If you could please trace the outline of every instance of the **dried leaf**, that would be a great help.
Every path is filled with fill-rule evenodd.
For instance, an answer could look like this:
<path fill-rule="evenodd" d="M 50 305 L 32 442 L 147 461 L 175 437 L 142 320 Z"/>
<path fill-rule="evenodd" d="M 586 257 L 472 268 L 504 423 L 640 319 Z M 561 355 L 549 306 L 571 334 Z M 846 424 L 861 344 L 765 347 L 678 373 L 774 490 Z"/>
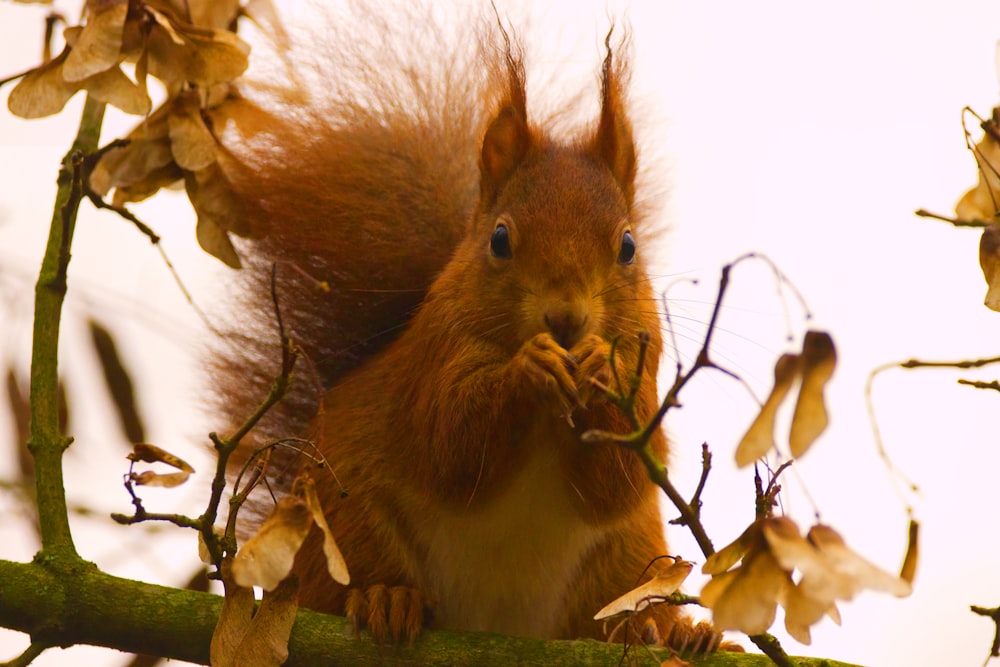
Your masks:
<path fill-rule="evenodd" d="M 148 52 L 143 48 L 135 62 L 134 76 L 138 87 L 142 92 L 148 96 Z"/>
<path fill-rule="evenodd" d="M 241 268 L 241 261 L 226 231 L 220 227 L 214 219 L 203 215 L 199 212 L 196 228 L 196 237 L 201 248 L 232 268 L 237 269 Z M 189 196 L 197 211 L 197 206 L 189 188 Z"/>
<path fill-rule="evenodd" d="M 313 524 L 312 514 L 305 501 L 293 495 L 287 495 L 279 500 L 274 510 L 258 531 L 237 553 L 232 566 L 234 581 L 243 586 L 260 586 L 266 590 L 272 590 L 289 575 L 296 555 Z"/>
<path fill-rule="evenodd" d="M 222 577 L 225 589 L 224 603 L 210 644 L 210 662 L 213 667 L 232 667 L 235 663 L 237 652 L 240 645 L 250 628 L 255 605 L 254 595 L 251 588 L 239 586 L 235 581 L 232 574 L 232 563 L 227 560 L 222 563 Z"/>
<path fill-rule="evenodd" d="M 828 418 L 824 397 L 824 387 L 832 376 L 836 363 L 836 352 L 832 339 L 827 332 L 810 331 L 805 334 L 801 358 L 802 368 L 802 381 L 796 406 L 793 416 L 789 438 L 790 451 L 793 457 L 797 458 L 803 455 L 828 425 Z"/>
<path fill-rule="evenodd" d="M 68 100 L 79 90 L 86 89 L 94 98 L 112 105 L 130 114 L 145 115 L 151 110 L 151 102 L 145 90 L 133 82 L 116 65 L 78 81 L 67 81 L 64 77 L 64 65 L 72 54 L 68 45 L 59 56 L 26 74 L 8 96 L 8 109 L 19 117 L 33 119 L 55 114 L 62 110 Z M 76 34 L 71 29 L 66 32 L 70 35 Z"/>
<path fill-rule="evenodd" d="M 199 27 L 224 30 L 230 29 L 240 13 L 240 0 L 186 0 L 192 24 Z"/>
<path fill-rule="evenodd" d="M 172 162 L 165 166 L 148 174 L 144 179 L 127 186 L 120 186 L 116 188 L 112 202 L 115 206 L 122 206 L 127 203 L 142 201 L 152 196 L 161 189 L 167 188 L 176 189 L 183 180 L 183 172 L 176 164 Z"/>
<path fill-rule="evenodd" d="M 314 480 L 307 477 L 299 477 L 293 486 L 293 491 L 298 492 L 305 501 L 311 512 L 314 522 L 322 531 L 324 538 L 323 550 L 327 560 L 327 568 L 330 575 L 333 580 L 345 586 L 350 583 L 350 577 L 345 560 L 336 543 L 325 517 L 324 512 L 316 492 Z"/>
<path fill-rule="evenodd" d="M 249 46 L 232 32 L 221 30 L 211 31 L 211 36 L 192 34 L 187 35 L 198 49 L 190 55 L 187 67 L 189 80 L 199 85 L 207 87 L 221 83 L 231 82 L 243 74 L 248 66 Z"/>
<path fill-rule="evenodd" d="M 762 538 L 761 529 L 761 522 L 755 521 L 733 542 L 722 549 L 710 555 L 701 569 L 704 574 L 717 575 L 729 570 L 753 548 L 757 548 Z"/>
<path fill-rule="evenodd" d="M 185 186 L 190 200 L 198 215 L 198 237 L 204 249 L 234 268 L 239 268 L 240 262 L 228 234 L 230 232 L 241 236 L 252 237 L 258 235 L 260 230 L 252 228 L 245 221 L 243 200 L 237 195 L 217 162 L 205 169 L 185 174 Z"/>
<path fill-rule="evenodd" d="M 151 101 L 146 91 L 127 77 L 119 67 L 114 67 L 88 78 L 80 83 L 87 91 L 94 98 L 116 107 L 126 113 L 134 115 L 147 115 L 151 109 Z"/>
<path fill-rule="evenodd" d="M 900 579 L 912 585 L 915 576 L 919 552 L 918 541 L 919 525 L 916 521 L 911 519 L 908 531 L 908 543 L 906 552 L 900 574 Z"/>
<path fill-rule="evenodd" d="M 244 73 L 248 65 L 249 46 L 233 33 L 226 30 L 202 29 L 172 18 L 161 12 L 146 6 L 155 23 L 148 35 L 146 46 L 149 57 L 149 73 L 169 84 L 189 82 L 204 88 L 232 81 Z"/>
<path fill-rule="evenodd" d="M 90 177 L 90 185 L 100 196 L 106 196 L 111 189 L 140 183 L 154 173 L 172 164 L 173 160 L 169 136 L 169 105 L 165 105 L 157 110 L 140 124 L 126 137 L 127 145 L 107 152 L 96 165 Z"/>
<path fill-rule="evenodd" d="M 104 378 L 126 439 L 130 442 L 140 442 L 145 439 L 143 422 L 136 405 L 134 388 L 131 378 L 122 361 L 110 332 L 92 318 L 88 323 L 92 343 L 98 356 Z"/>
<path fill-rule="evenodd" d="M 161 462 L 188 473 L 193 473 L 194 469 L 185 461 L 165 450 L 149 443 L 134 443 L 132 452 L 128 455 L 128 459 L 134 461 L 140 461 L 152 463 Z"/>
<path fill-rule="evenodd" d="M 784 598 L 780 601 L 785 612 L 785 626 L 790 635 L 802 644 L 807 645 L 811 644 L 811 636 L 810 627 L 829 614 L 839 625 L 840 619 L 835 603 L 825 600 L 818 600 L 804 594 L 799 586 L 794 586 L 787 588 Z"/>
<path fill-rule="evenodd" d="M 128 0 L 113 0 L 100 3 L 100 9 L 91 12 L 86 23 L 73 44 L 69 55 L 63 67 L 63 76 L 67 82 L 79 82 L 96 74 L 117 66 L 122 59 L 121 49 L 125 22 L 128 11 Z"/>
<path fill-rule="evenodd" d="M 856 585 L 850 578 L 835 570 L 827 558 L 811 543 L 801 536 L 795 523 L 785 517 L 766 520 L 763 528 L 763 532 L 770 548 L 781 566 L 788 572 L 798 569 L 802 574 L 800 584 L 807 596 L 820 602 L 825 609 L 836 599 L 851 599 L 855 593 Z M 823 615 L 819 613 L 817 620 Z"/>
<path fill-rule="evenodd" d="M 233 186 L 226 177 L 219 165 L 213 163 L 208 167 L 195 172 L 189 172 L 184 182 L 191 203 L 200 216 L 213 220 L 220 228 L 241 236 L 250 236 L 251 230 L 243 219 L 243 203 L 233 190 Z"/>
<path fill-rule="evenodd" d="M 979 261 L 986 281 L 988 285 L 988 291 L 984 302 L 987 307 L 994 311 L 1000 311 L 1000 225 L 992 224 L 983 229 L 979 249 Z"/>
<path fill-rule="evenodd" d="M 775 446 L 774 435 L 776 413 L 798 377 L 800 367 L 798 354 L 783 354 L 776 363 L 774 371 L 774 384 L 758 415 L 737 447 L 735 456 L 737 467 L 743 467 L 762 457 Z"/>
<path fill-rule="evenodd" d="M 171 42 L 179 46 L 185 46 L 185 40 L 174 27 L 172 19 L 164 13 L 151 6 L 146 5 L 145 10 L 153 19 L 159 28 L 161 28 L 167 35 Z"/>
<path fill-rule="evenodd" d="M 794 569 L 801 573 L 798 585 L 786 590 L 780 602 L 785 609 L 786 628 L 793 637 L 807 645 L 811 640 L 810 627 L 827 614 L 839 624 L 840 616 L 835 604 L 837 600 L 850 600 L 861 590 L 867 588 L 905 596 L 909 590 L 909 584 L 882 571 L 847 548 L 839 534 L 828 526 L 816 525 L 810 531 L 806 540 L 800 536 L 797 527 L 789 520 L 785 519 L 781 522 L 769 520 L 763 530 L 772 551 L 781 566 L 790 572 Z"/>
<path fill-rule="evenodd" d="M 748 552 L 739 568 L 714 577 L 704 586 L 700 595 L 702 604 L 712 609 L 714 626 L 719 630 L 737 630 L 750 634 L 759 634 L 764 632 L 772 625 L 775 618 L 778 599 L 792 583 L 790 575 L 782 569 L 772 554 L 766 550 Z"/>
<path fill-rule="evenodd" d="M 699 595 L 699 600 L 702 605 L 707 608 L 712 609 L 726 591 L 733 583 L 740 574 L 739 567 L 713 576 L 705 585 L 702 589 Z"/>
<path fill-rule="evenodd" d="M 849 578 L 854 584 L 854 592 L 864 589 L 869 589 L 889 593 L 898 597 L 906 597 L 911 593 L 912 587 L 909 583 L 882 570 L 848 548 L 840 535 L 828 526 L 817 524 L 811 528 L 807 537 L 828 560 L 837 572 Z M 804 576 L 802 586 L 806 584 Z M 843 597 L 839 599 L 850 599 L 850 597 Z"/>
<path fill-rule="evenodd" d="M 807 573 L 826 568 L 826 564 L 813 545 L 801 535 L 797 526 L 792 520 L 786 516 L 768 518 L 761 522 L 762 531 L 770 549 L 782 567 L 790 572 L 796 568 Z"/>
<path fill-rule="evenodd" d="M 772 517 L 755 521 L 737 541 L 723 550 L 732 549 L 733 553 L 712 564 L 713 577 L 702 590 L 700 598 L 703 605 L 712 609 L 714 623 L 719 630 L 734 629 L 753 634 L 765 631 L 773 621 L 777 603 L 784 607 L 786 628 L 793 637 L 807 645 L 811 640 L 810 628 L 826 614 L 840 624 L 840 615 L 835 601 L 852 599 L 857 592 L 865 588 L 903 595 L 909 594 L 910 583 L 882 571 L 846 547 L 841 537 L 830 527 L 816 524 L 804 539 L 794 522 L 786 517 Z M 720 565 L 732 564 L 736 553 L 742 553 L 742 565 L 724 572 Z M 799 572 L 797 585 L 792 577 L 795 572 Z"/>
<path fill-rule="evenodd" d="M 123 32 L 121 48 L 121 52 L 125 62 L 136 62 L 143 56 L 150 27 L 147 13 L 144 10 L 147 3 L 143 3 L 143 11 L 135 14 L 126 21 Z"/>
<path fill-rule="evenodd" d="M 251 623 L 250 630 L 244 636 L 237 650 L 236 664 L 249 667 L 278 667 L 288 659 L 288 643 L 298 609 L 297 595 L 298 589 L 297 578 L 288 578 L 283 581 L 272 591 L 265 592 L 262 598 L 261 604 Z"/>
<path fill-rule="evenodd" d="M 990 132 L 986 132 L 979 144 L 975 146 L 974 153 L 979 171 L 978 182 L 976 186 L 965 193 L 956 206 L 955 213 L 960 220 L 976 220 L 989 221 L 993 219 L 997 212 L 997 205 L 1000 200 L 1000 176 L 997 172 L 1000 167 L 1000 148 Z"/>
<path fill-rule="evenodd" d="M 176 164 L 186 171 L 197 171 L 210 166 L 216 161 L 217 143 L 202 118 L 198 90 L 187 90 L 172 101 L 168 124 L 172 153 Z"/>
<path fill-rule="evenodd" d="M 61 69 L 69 53 L 68 47 L 56 58 L 26 74 L 11 91 L 8 97 L 8 108 L 14 115 L 27 119 L 35 119 L 55 114 L 61 111 L 68 101 L 82 86 L 77 83 L 69 83 L 64 80 Z"/>
<path fill-rule="evenodd" d="M 130 475 L 130 479 L 137 485 L 167 488 L 173 488 L 181 485 L 189 479 L 190 473 L 186 471 L 180 471 L 172 473 L 156 473 L 153 471 L 144 471 L 139 473 L 134 473 Z"/>
<path fill-rule="evenodd" d="M 656 574 L 651 580 L 624 594 L 607 605 L 594 616 L 594 620 L 601 620 L 622 613 L 639 611 L 650 605 L 652 600 L 659 597 L 666 597 L 676 592 L 690 573 L 694 563 L 678 559 L 668 568 L 664 572 Z"/>

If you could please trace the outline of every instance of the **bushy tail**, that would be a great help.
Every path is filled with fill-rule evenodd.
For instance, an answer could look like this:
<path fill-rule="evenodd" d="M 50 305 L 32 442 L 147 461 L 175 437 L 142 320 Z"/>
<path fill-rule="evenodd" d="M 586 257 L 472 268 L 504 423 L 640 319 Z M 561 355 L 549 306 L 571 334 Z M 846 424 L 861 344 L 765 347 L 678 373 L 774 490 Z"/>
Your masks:
<path fill-rule="evenodd" d="M 230 319 L 237 331 L 211 364 L 222 417 L 239 424 L 264 397 L 279 368 L 278 336 L 270 285 L 270 265 L 277 264 L 277 300 L 287 332 L 304 353 L 289 400 L 270 415 L 257 436 L 269 438 L 300 434 L 315 412 L 323 390 L 375 352 L 400 331 L 463 236 L 479 197 L 479 149 L 485 127 L 509 92 L 510 68 L 520 66 L 503 34 L 486 22 L 434 16 L 432 9 L 384 18 L 353 4 L 340 15 L 325 16 L 321 42 L 316 29 L 294 36 L 291 50 L 273 54 L 282 65 L 257 75 L 258 83 L 244 92 L 247 103 L 219 129 L 227 152 L 220 164 L 246 208 L 246 227 L 256 238 L 238 246 L 245 266 L 234 279 L 240 307 Z M 329 293 L 317 288 L 319 280 L 329 285 Z"/>

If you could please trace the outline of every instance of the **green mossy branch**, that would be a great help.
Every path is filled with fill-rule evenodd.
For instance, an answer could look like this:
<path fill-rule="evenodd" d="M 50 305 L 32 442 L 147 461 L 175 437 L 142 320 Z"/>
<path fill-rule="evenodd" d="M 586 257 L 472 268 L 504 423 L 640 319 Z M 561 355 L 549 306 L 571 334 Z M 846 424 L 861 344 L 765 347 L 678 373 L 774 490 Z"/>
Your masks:
<path fill-rule="evenodd" d="M 68 565 L 61 560 L 26 564 L 0 560 L 0 625 L 31 634 L 34 642 L 57 646 L 87 644 L 207 664 L 210 640 L 223 600 L 216 595 L 164 587 L 111 576 L 80 560 Z M 336 665 L 346 666 L 435 664 L 462 665 L 620 665 L 623 647 L 593 640 L 559 641 L 512 637 L 479 632 L 427 631 L 412 647 L 379 646 L 366 635 L 355 637 L 347 619 L 300 610 L 291 636 L 289 666 Z M 756 654 L 718 653 L 692 661 L 693 667 L 761 667 L 772 664 L 766 656 Z M 657 666 L 670 655 L 669 651 L 632 647 L 624 664 Z M 852 667 L 846 663 L 814 658 L 796 658 L 800 667 Z"/>
<path fill-rule="evenodd" d="M 106 105 L 87 96 L 77 136 L 63 163 L 58 179 L 58 188 L 50 230 L 35 292 L 30 383 L 31 410 L 29 450 L 34 457 L 37 498 L 43 554 L 65 554 L 77 558 L 69 525 L 62 470 L 62 455 L 73 440 L 61 434 L 59 425 L 58 350 L 62 308 L 67 289 L 66 279 L 78 208 L 83 196 L 83 157 L 97 149 Z"/>

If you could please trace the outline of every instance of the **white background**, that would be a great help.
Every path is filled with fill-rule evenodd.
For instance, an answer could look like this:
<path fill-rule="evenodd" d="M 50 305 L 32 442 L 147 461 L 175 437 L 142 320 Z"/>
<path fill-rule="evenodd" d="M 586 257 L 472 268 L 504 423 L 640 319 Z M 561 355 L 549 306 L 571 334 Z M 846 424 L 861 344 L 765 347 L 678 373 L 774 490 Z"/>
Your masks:
<path fill-rule="evenodd" d="M 669 186 L 665 219 L 671 227 L 662 262 L 665 285 L 673 278 L 699 277 L 702 288 L 674 288 L 673 315 L 706 321 L 720 265 L 749 250 L 764 252 L 777 263 L 809 301 L 818 325 L 834 334 L 842 361 L 828 393 L 833 426 L 787 478 L 786 510 L 805 528 L 818 511 L 855 549 L 891 572 L 899 568 L 904 548 L 908 503 L 924 529 L 915 595 L 902 601 L 868 593 L 842 607 L 843 628 L 823 621 L 808 648 L 786 638 L 788 651 L 871 665 L 980 665 L 987 656 L 993 626 L 968 612 L 969 604 L 1000 605 L 1000 580 L 994 567 L 1000 542 L 994 501 L 999 459 L 993 421 L 1000 395 L 956 385 L 957 377 L 996 378 L 1000 371 L 891 371 L 875 382 L 874 400 L 892 460 L 920 486 L 920 494 L 899 493 L 877 453 L 864 405 L 864 383 L 873 367 L 909 358 L 958 359 L 998 355 L 996 316 L 980 306 L 986 289 L 977 264 L 978 233 L 912 216 L 920 206 L 946 214 L 975 179 L 974 161 L 964 147 L 959 111 L 968 104 L 985 116 L 998 98 L 993 46 L 1000 33 L 1000 5 L 986 0 L 849 2 L 651 2 L 545 5 L 530 34 L 554 46 L 537 69 L 595 71 L 608 16 L 626 16 L 634 31 L 635 95 L 643 104 L 643 154 L 657 157 L 657 177 Z M 66 338 L 83 340 L 82 317 L 94 313 L 131 342 L 124 353 L 140 381 L 140 404 L 150 419 L 149 439 L 208 469 L 196 360 L 204 329 L 183 302 L 152 246 L 112 214 L 82 215 L 71 268 Z M 66 462 L 70 498 L 96 510 L 95 517 L 73 519 L 80 551 L 110 572 L 179 584 L 195 567 L 194 538 L 177 530 L 154 538 L 141 529 L 116 528 L 104 516 L 130 508 L 119 482 L 126 450 L 107 423 L 110 408 L 99 386 L 84 382 L 97 368 L 85 347 L 68 343 L 62 356 L 73 405 L 75 445 Z M 81 106 L 79 97 L 55 120 L 25 121 L 0 113 L 0 354 L 23 361 L 28 357 L 33 275 L 44 243 L 58 161 L 70 143 Z M 747 391 L 723 376 L 707 372 L 682 395 L 686 407 L 669 421 L 677 483 L 690 490 L 698 474 L 700 442 L 710 443 L 717 459 L 705 496 L 704 520 L 718 547 L 735 537 L 752 517 L 752 473 L 734 471 L 730 453 L 755 412 Z M 774 358 L 785 346 L 785 309 L 764 264 L 738 267 L 713 356 L 765 394 Z M 194 246 L 193 219 L 182 197 L 139 208 L 140 215 L 164 237 L 164 244 L 203 305 L 211 307 L 208 280 L 226 277 Z M 43 8 L 5 3 L 0 5 L 0 76 L 28 68 L 38 59 Z M 11 499 L 0 495 L 1 558 L 28 560 L 35 549 Z M 124 658 L 87 648 L 48 651 L 36 664 L 120 664 Z M 173 510 L 179 496 L 193 513 L 202 487 L 149 496 L 149 506 Z M 669 530 L 672 549 L 693 560 L 699 551 L 679 528 Z M 0 635 L 0 661 L 26 644 L 25 637 L 5 632 Z M 795 333 L 805 328 L 795 302 L 785 297 Z M 132 122 L 112 116 L 106 138 L 122 133 Z M 698 337 L 696 323 L 677 319 L 679 334 Z M 0 475 L 11 476 L 10 454 L 0 455 Z"/>

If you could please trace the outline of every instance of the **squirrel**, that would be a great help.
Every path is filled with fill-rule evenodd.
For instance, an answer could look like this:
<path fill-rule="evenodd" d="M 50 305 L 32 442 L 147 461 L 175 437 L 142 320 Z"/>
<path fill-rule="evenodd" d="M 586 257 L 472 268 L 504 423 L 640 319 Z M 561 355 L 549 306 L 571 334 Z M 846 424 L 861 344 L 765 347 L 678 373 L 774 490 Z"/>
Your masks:
<path fill-rule="evenodd" d="M 325 512 L 352 576 L 350 588 L 329 581 L 319 538 L 312 534 L 296 560 L 301 606 L 348 616 L 378 637 L 413 638 L 423 627 L 486 631 L 551 638 L 607 637 L 596 611 L 637 585 L 653 561 L 667 552 L 657 489 L 636 455 L 615 444 L 580 442 L 590 428 L 627 434 L 630 421 L 597 387 L 611 382 L 611 345 L 622 378 L 635 371 L 644 344 L 645 363 L 636 402 L 639 419 L 648 420 L 658 407 L 656 376 L 661 350 L 660 321 L 647 267 L 647 242 L 655 231 L 638 189 L 638 152 L 627 105 L 628 63 L 608 32 L 600 74 L 598 119 L 580 132 L 547 131 L 529 118 L 522 47 L 500 23 L 450 51 L 437 41 L 422 41 L 412 20 L 395 35 L 377 20 L 368 42 L 363 31 L 320 48 L 316 73 L 324 91 L 308 99 L 292 96 L 240 119 L 241 140 L 227 143 L 226 175 L 246 203 L 248 224 L 264 231 L 245 248 L 253 266 L 278 264 L 276 297 L 289 335 L 304 352 L 313 373 L 297 373 L 291 399 L 268 416 L 263 433 L 311 437 L 340 483 L 318 484 Z M 269 282 L 247 270 L 241 298 L 256 325 L 237 353 L 216 364 L 221 407 L 235 419 L 248 413 L 273 377 L 273 316 Z M 633 637 L 712 650 L 721 638 L 708 624 L 696 625 L 675 606 L 659 603 L 642 612 Z M 651 443 L 661 459 L 667 457 L 667 439 L 657 430 Z M 315 289 L 315 279 L 330 283 L 329 295 Z"/>

